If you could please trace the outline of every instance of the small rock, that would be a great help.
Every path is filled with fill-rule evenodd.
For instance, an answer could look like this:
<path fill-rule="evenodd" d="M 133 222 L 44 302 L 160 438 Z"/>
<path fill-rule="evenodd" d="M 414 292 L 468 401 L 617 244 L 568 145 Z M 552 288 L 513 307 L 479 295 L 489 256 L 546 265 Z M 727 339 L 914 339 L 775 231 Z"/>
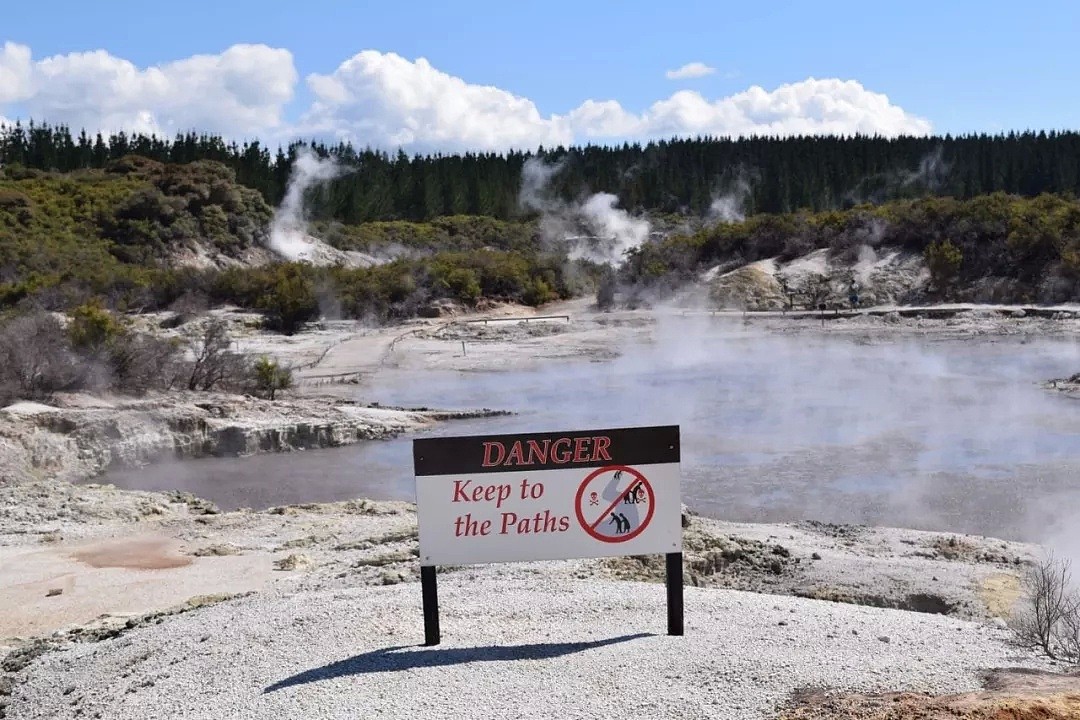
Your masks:
<path fill-rule="evenodd" d="M 392 585 L 402 583 L 402 577 L 400 573 L 389 571 L 385 571 L 380 578 L 383 585 Z"/>
<path fill-rule="evenodd" d="M 285 571 L 304 570 L 313 566 L 314 562 L 309 556 L 302 554 L 291 554 L 284 558 L 276 561 L 275 560 L 274 565 L 276 569 Z"/>
<path fill-rule="evenodd" d="M 783 620 L 782 620 L 778 622 L 779 627 L 780 626 L 784 626 L 788 625 L 788 622 Z"/>
<path fill-rule="evenodd" d="M 213 545 L 196 549 L 191 554 L 198 557 L 223 556 L 228 556 L 242 554 L 242 550 L 235 545 L 227 544 Z"/>
<path fill-rule="evenodd" d="M 856 629 L 852 629 L 852 635 L 858 636 L 857 635 L 859 634 L 857 630 Z"/>
<path fill-rule="evenodd" d="M 46 597 L 52 597 L 60 595 L 64 592 L 62 588 L 52 588 L 47 591 Z"/>
<path fill-rule="evenodd" d="M 885 643 L 890 643 L 891 641 L 890 637 L 885 635 L 881 636 L 880 635 L 877 639 L 882 642 Z"/>
<path fill-rule="evenodd" d="M 812 552 L 811 559 L 814 560 L 821 560 L 822 556 L 818 552 L 814 552 L 813 554 Z"/>

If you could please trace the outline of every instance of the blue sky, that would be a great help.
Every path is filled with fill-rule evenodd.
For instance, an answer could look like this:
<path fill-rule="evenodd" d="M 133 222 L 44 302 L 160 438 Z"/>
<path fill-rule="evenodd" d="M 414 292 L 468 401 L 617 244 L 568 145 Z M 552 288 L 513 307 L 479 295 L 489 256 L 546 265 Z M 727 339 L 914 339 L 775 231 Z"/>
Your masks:
<path fill-rule="evenodd" d="M 876 6 L 869 3 L 775 1 L 762 6 L 716 2 L 504 1 L 351 3 L 314 0 L 304 3 L 188 0 L 182 3 L 153 3 L 116 0 L 101 10 L 86 2 L 18 3 L 6 8 L 0 39 L 29 47 L 35 62 L 50 56 L 101 49 L 142 69 L 199 54 L 218 54 L 236 43 L 257 43 L 290 51 L 297 75 L 294 97 L 283 105 L 282 122 L 292 128 L 316 100 L 305 80 L 311 73 L 330 75 L 343 62 L 363 50 L 393 53 L 411 62 L 423 56 L 438 71 L 471 85 L 492 86 L 532 102 L 542 118 L 569 113 L 586 101 L 616 100 L 624 113 L 640 114 L 679 90 L 692 90 L 711 102 L 760 86 L 766 91 L 812 77 L 857 81 L 867 92 L 887 95 L 889 103 L 931 124 L 933 133 L 1076 128 L 1080 121 L 1080 98 L 1074 89 L 1080 67 L 1075 48 L 1080 45 L 1080 3 L 1044 2 L 1038 8 L 994 2 L 925 2 L 920 0 Z M 0 104 L 0 116 L 25 116 L 28 107 L 60 113 L 66 105 L 53 99 L 51 106 L 23 100 Z M 709 76 L 677 81 L 666 79 L 665 71 L 696 61 L 716 69 Z M 349 109 L 311 126 L 338 133 L 355 120 L 360 100 L 354 98 Z M 653 119 L 624 134 L 680 132 L 678 121 Z M 443 134 L 419 132 L 400 142 L 439 145 Z M 390 121 L 424 125 L 396 108 Z M 498 142 L 470 134 L 452 142 Z M 376 136 L 398 139 L 382 125 Z M 585 137 L 575 124 L 571 137 Z M 260 127 L 238 129 L 256 135 Z"/>

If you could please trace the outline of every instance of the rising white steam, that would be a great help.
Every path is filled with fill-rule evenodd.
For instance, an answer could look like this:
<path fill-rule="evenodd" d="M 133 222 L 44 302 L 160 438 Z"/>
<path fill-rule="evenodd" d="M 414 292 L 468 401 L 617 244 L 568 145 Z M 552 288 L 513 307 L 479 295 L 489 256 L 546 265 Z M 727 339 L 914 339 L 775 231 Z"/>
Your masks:
<path fill-rule="evenodd" d="M 310 188 L 339 176 L 343 171 L 334 158 L 322 159 L 308 148 L 301 148 L 293 164 L 285 196 L 281 205 L 275 212 L 272 222 L 269 242 L 270 248 L 288 260 L 295 261 L 312 258 L 318 254 L 317 243 L 306 232 L 307 225 L 303 205 L 305 194 Z"/>
<path fill-rule="evenodd" d="M 583 259 L 614 266 L 623 263 L 626 252 L 642 244 L 649 236 L 652 227 L 646 218 L 632 216 L 624 209 L 618 207 L 619 199 L 611 193 L 596 193 L 583 202 L 570 204 L 555 196 L 550 187 L 551 181 L 563 167 L 562 161 L 550 164 L 539 158 L 528 158 L 523 167 L 519 201 L 523 208 L 540 212 L 540 231 L 544 242 L 569 246 L 567 255 L 572 259 Z"/>
<path fill-rule="evenodd" d="M 713 194 L 707 220 L 711 222 L 728 223 L 736 223 L 745 220 L 746 212 L 752 192 L 752 181 L 757 180 L 757 174 L 740 166 L 729 179 L 724 190 Z"/>
<path fill-rule="evenodd" d="M 880 204 L 894 199 L 926 193 L 940 193 L 948 180 L 951 164 L 944 159 L 943 147 L 939 145 L 932 151 L 921 158 L 917 169 L 909 171 L 894 170 L 862 178 L 856 186 L 843 197 L 846 201 L 853 204 Z"/>
<path fill-rule="evenodd" d="M 611 264 L 617 264 L 622 261 L 626 252 L 641 245 L 648 237 L 650 232 L 650 224 L 646 219 L 633 217 L 625 210 L 617 207 L 619 201 L 616 196 L 608 193 L 593 194 L 581 207 L 580 211 L 586 222 L 597 236 L 591 242 L 577 246 L 570 253 L 571 259 L 581 258 Z"/>

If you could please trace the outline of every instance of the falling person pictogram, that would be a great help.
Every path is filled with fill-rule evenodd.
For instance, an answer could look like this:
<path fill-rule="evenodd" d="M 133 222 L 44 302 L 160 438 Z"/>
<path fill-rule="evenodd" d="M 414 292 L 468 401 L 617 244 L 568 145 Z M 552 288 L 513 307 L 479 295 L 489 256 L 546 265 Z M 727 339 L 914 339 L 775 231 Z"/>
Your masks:
<path fill-rule="evenodd" d="M 624 498 L 624 504 L 632 504 L 647 503 L 648 501 L 644 486 L 640 482 L 628 492 L 626 494 Z"/>

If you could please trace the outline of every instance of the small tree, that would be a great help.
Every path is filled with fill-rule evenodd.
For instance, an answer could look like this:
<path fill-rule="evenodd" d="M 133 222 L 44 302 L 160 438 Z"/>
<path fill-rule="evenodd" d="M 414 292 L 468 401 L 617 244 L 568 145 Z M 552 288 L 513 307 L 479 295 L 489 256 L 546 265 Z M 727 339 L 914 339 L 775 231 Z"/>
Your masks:
<path fill-rule="evenodd" d="M 291 368 L 281 366 L 278 362 L 264 356 L 257 359 L 252 368 L 254 382 L 256 394 L 264 396 L 273 401 L 278 391 L 292 387 L 293 381 Z"/>
<path fill-rule="evenodd" d="M 1075 663 L 1080 657 L 1080 597 L 1071 586 L 1070 561 L 1056 558 L 1052 552 L 1036 562 L 1024 575 L 1025 605 L 1012 618 L 1011 627 L 1018 641 L 1025 646 L 1041 649 L 1047 656 L 1053 659 L 1063 656 Z"/>
<path fill-rule="evenodd" d="M 94 300 L 77 307 L 70 312 L 71 320 L 67 330 L 73 346 L 81 352 L 102 353 L 112 341 L 124 334 L 126 329 L 122 323 L 98 301 Z"/>
<path fill-rule="evenodd" d="M 931 243 L 925 250 L 925 257 L 931 277 L 931 284 L 943 295 L 951 286 L 957 277 L 962 263 L 963 257 L 962 251 L 948 240 Z"/>
<path fill-rule="evenodd" d="M 216 388 L 229 387 L 238 384 L 245 375 L 245 362 L 243 356 L 230 350 L 231 340 L 228 334 L 226 323 L 218 318 L 209 322 L 201 333 L 188 335 L 188 342 L 193 358 L 188 368 L 186 385 L 188 390 L 197 390 L 208 391 Z"/>
<path fill-rule="evenodd" d="M 70 313 L 70 322 L 67 329 L 71 345 L 80 358 L 80 375 L 77 383 L 80 388 L 89 390 L 100 389 L 110 385 L 114 382 L 112 357 L 131 334 L 126 326 L 101 304 L 100 300 L 95 299 L 73 309 Z"/>
<path fill-rule="evenodd" d="M 791 286 L 788 277 L 782 273 L 778 273 L 776 277 L 782 293 L 786 300 L 786 307 L 789 309 L 794 310 L 794 299 L 796 292 Z"/>
<path fill-rule="evenodd" d="M 473 305 L 478 301 L 482 294 L 482 290 L 475 272 L 469 268 L 450 268 L 439 282 L 443 289 L 455 298 L 463 302 Z"/>
<path fill-rule="evenodd" d="M 0 327 L 0 407 L 18 399 L 45 399 L 54 392 L 75 387 L 79 378 L 78 359 L 71 350 L 70 343 L 64 329 L 54 316 L 42 311 L 37 311 L 11 319 Z"/>
<path fill-rule="evenodd" d="M 597 305 L 600 310 L 607 310 L 613 307 L 615 302 L 617 282 L 614 272 L 606 271 L 600 280 L 596 298 Z"/>
<path fill-rule="evenodd" d="M 258 307 L 267 313 L 267 324 L 271 328 L 290 335 L 296 332 L 302 324 L 317 317 L 319 313 L 318 300 L 312 280 L 301 267 L 293 265 L 282 265 L 275 270 L 271 284 L 257 302 Z"/>
<path fill-rule="evenodd" d="M 827 301 L 831 293 L 831 284 L 828 276 L 821 273 L 814 273 L 808 277 L 806 281 L 805 292 L 807 298 L 813 308 L 817 309 Z"/>
<path fill-rule="evenodd" d="M 119 391 L 138 394 L 142 394 L 153 388 L 170 389 L 179 381 L 184 369 L 180 360 L 180 341 L 173 339 L 165 339 L 142 333 L 130 333 L 114 343 L 110 350 L 109 357 L 114 386 Z"/>

